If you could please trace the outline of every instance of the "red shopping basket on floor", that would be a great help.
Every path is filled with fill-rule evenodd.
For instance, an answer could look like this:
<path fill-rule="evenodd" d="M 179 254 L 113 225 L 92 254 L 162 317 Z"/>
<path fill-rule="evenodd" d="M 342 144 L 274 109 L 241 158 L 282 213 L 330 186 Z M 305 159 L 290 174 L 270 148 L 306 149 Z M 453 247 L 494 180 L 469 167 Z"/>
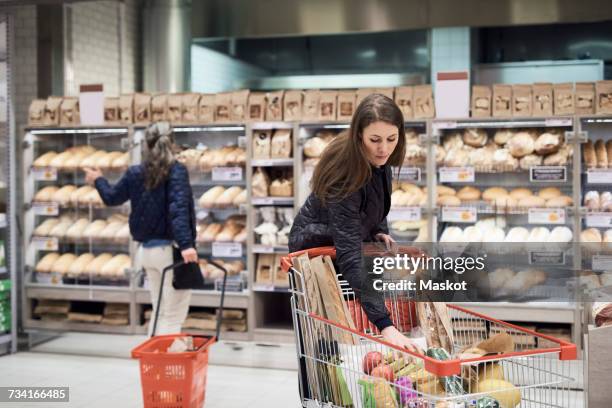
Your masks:
<path fill-rule="evenodd" d="M 132 350 L 132 358 L 139 359 L 144 406 L 146 408 L 200 408 L 204 406 L 209 353 L 210 346 L 216 342 L 219 337 L 220 327 L 223 311 L 227 271 L 224 267 L 212 261 L 208 261 L 224 272 L 220 304 L 217 316 L 217 323 L 216 336 L 202 336 L 186 334 L 175 334 L 154 336 L 161 302 L 163 285 L 167 271 L 176 268 L 180 263 L 168 266 L 162 271 L 162 275 L 156 311 L 153 323 L 152 337 Z M 193 336 L 194 351 L 172 353 L 166 352 L 176 338 Z"/>

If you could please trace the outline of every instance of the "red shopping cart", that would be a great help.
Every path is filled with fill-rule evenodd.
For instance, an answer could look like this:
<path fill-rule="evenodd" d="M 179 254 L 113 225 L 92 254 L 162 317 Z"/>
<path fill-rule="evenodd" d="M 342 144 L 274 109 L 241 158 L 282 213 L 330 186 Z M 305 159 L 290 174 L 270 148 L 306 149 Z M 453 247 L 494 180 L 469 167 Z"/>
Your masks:
<path fill-rule="evenodd" d="M 219 307 L 217 318 L 216 333 L 214 337 L 186 334 L 176 334 L 155 336 L 160 307 L 156 307 L 151 338 L 132 350 L 132 358 L 139 359 L 144 408 L 200 408 L 204 406 L 208 363 L 209 349 L 219 338 L 222 318 L 227 276 L 227 270 L 221 265 L 208 259 L 209 263 L 222 270 L 224 274 Z M 193 337 L 195 351 L 176 353 L 166 352 L 175 339 L 187 336 Z M 168 271 L 180 266 L 182 262 L 163 268 L 157 305 L 161 304 L 162 298 L 163 284 Z"/>
<path fill-rule="evenodd" d="M 405 350 L 386 342 L 367 324 L 356 323 L 354 328 L 347 327 L 311 312 L 306 287 L 306 275 L 293 265 L 293 259 L 306 253 L 310 258 L 320 256 L 335 257 L 335 248 L 326 246 L 290 254 L 282 260 L 282 268 L 290 274 L 291 304 L 297 347 L 302 405 L 306 407 L 319 406 L 371 408 L 460 408 L 570 407 L 577 406 L 570 391 L 574 378 L 570 375 L 571 363 L 577 356 L 576 345 L 483 315 L 455 305 L 447 305 L 455 340 L 454 349 L 460 352 L 470 345 L 492 338 L 496 333 L 506 333 L 538 339 L 542 345 L 538 349 L 538 343 L 515 341 L 513 351 L 481 357 L 456 353 L 451 355 L 440 350 L 423 355 Z M 387 307 L 396 326 L 405 330 L 417 326 L 413 294 L 394 291 L 385 294 Z M 379 353 L 393 368 L 392 372 L 365 373 L 363 360 L 368 353 Z M 355 321 L 364 316 L 353 291 L 341 283 L 343 297 Z M 419 253 L 417 248 L 403 248 L 403 252 Z"/>

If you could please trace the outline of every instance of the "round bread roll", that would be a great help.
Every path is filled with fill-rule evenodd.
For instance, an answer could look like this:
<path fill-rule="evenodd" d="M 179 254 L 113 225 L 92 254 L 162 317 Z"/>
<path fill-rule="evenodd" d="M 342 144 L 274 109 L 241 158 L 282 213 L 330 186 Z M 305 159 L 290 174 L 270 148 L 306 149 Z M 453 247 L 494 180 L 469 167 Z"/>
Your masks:
<path fill-rule="evenodd" d="M 232 204 L 232 205 L 237 206 L 244 204 L 246 204 L 247 200 L 247 191 L 248 190 L 244 189 L 233 199 Z"/>
<path fill-rule="evenodd" d="M 59 224 L 60 220 L 59 218 L 49 218 L 44 221 L 40 225 L 36 227 L 33 233 L 34 236 L 48 236 L 53 228 L 54 227 L 58 224 Z"/>
<path fill-rule="evenodd" d="M 554 153 L 560 149 L 561 143 L 561 139 L 560 135 L 551 133 L 544 133 L 539 136 L 535 142 L 534 147 L 536 153 L 540 155 L 545 155 L 549 154 Z"/>
<path fill-rule="evenodd" d="M 496 198 L 501 197 L 507 196 L 509 195 L 508 191 L 504 188 L 500 187 L 490 187 L 485 190 L 482 195 L 483 200 L 488 201 L 494 201 Z"/>
<path fill-rule="evenodd" d="M 129 152 L 125 153 L 111 161 L 111 165 L 110 167 L 115 170 L 120 169 L 124 169 L 128 167 L 130 163 L 130 159 Z"/>
<path fill-rule="evenodd" d="M 449 195 L 444 195 L 442 196 L 438 196 L 436 202 L 438 206 L 457 206 L 461 205 L 461 201 L 458 197 Z"/>
<path fill-rule="evenodd" d="M 511 281 L 515 275 L 514 271 L 508 268 L 498 268 L 492 272 L 488 274 L 489 284 L 492 290 L 498 290 L 504 288 L 507 282 Z"/>
<path fill-rule="evenodd" d="M 436 192 L 438 196 L 449 195 L 453 196 L 456 195 L 456 191 L 452 188 L 447 186 L 442 185 L 438 185 L 436 188 Z M 428 192 L 424 191 L 425 195 L 426 194 Z"/>
<path fill-rule="evenodd" d="M 49 151 L 38 157 L 33 163 L 33 167 L 49 167 L 51 161 L 58 153 L 54 151 Z"/>
<path fill-rule="evenodd" d="M 519 132 L 515 135 L 507 142 L 506 147 L 509 151 L 512 156 L 519 158 L 523 157 L 530 154 L 534 151 L 535 145 L 533 137 L 529 133 L 525 132 Z"/>
<path fill-rule="evenodd" d="M 483 237 L 482 241 L 484 242 L 491 243 L 500 243 L 504 242 L 505 237 L 505 233 L 503 229 L 499 227 L 495 227 L 486 231 L 483 231 Z"/>
<path fill-rule="evenodd" d="M 100 275 L 102 267 L 113 258 L 113 255 L 109 253 L 102 253 L 96 257 L 89 263 L 86 265 L 85 270 L 86 273 L 94 275 Z"/>
<path fill-rule="evenodd" d="M 90 223 L 87 218 L 80 218 L 67 230 L 66 234 L 66 238 L 73 240 L 78 240 L 82 238 L 83 233 Z"/>
<path fill-rule="evenodd" d="M 438 145 L 434 145 L 434 153 L 435 161 L 437 166 L 441 166 L 444 162 L 444 160 L 446 156 L 446 151 L 443 147 Z"/>
<path fill-rule="evenodd" d="M 470 152 L 468 156 L 468 164 L 478 169 L 487 171 L 493 168 L 493 162 L 494 152 L 487 148 L 479 148 Z"/>
<path fill-rule="evenodd" d="M 531 231 L 527 240 L 527 242 L 534 243 L 545 243 L 549 241 L 550 233 L 549 229 L 545 227 L 536 227 L 531 230 Z"/>
<path fill-rule="evenodd" d="M 306 157 L 312 158 L 316 158 L 320 157 L 322 153 L 327 146 L 331 140 L 331 138 L 327 139 L 324 139 L 320 137 L 314 137 L 307 140 L 304 144 L 304 153 Z"/>
<path fill-rule="evenodd" d="M 552 230 L 549 238 L 550 242 L 563 243 L 568 243 L 572 241 L 573 237 L 573 233 L 568 227 L 564 226 L 557 226 Z"/>
<path fill-rule="evenodd" d="M 87 239 L 97 239 L 101 233 L 107 225 L 107 222 L 104 220 L 95 220 L 89 224 L 85 229 L 82 234 L 82 238 Z"/>
<path fill-rule="evenodd" d="M 50 160 L 49 165 L 50 167 L 61 168 L 63 167 L 64 163 L 68 160 L 73 156 L 72 152 L 65 151 L 65 152 L 60 153 L 55 156 Z"/>
<path fill-rule="evenodd" d="M 444 162 L 445 166 L 452 167 L 462 167 L 468 165 L 469 159 L 469 155 L 468 151 L 462 148 L 456 148 L 448 150 Z"/>
<path fill-rule="evenodd" d="M 119 231 L 124 227 L 124 223 L 119 221 L 112 222 L 108 222 L 106 226 L 101 230 L 97 237 L 97 238 L 105 240 L 113 240 Z"/>
<path fill-rule="evenodd" d="M 243 190 L 240 186 L 233 186 L 226 189 L 219 197 L 215 199 L 214 203 L 216 206 L 223 207 L 231 205 L 233 201 Z"/>
<path fill-rule="evenodd" d="M 128 223 L 124 223 L 121 229 L 118 230 L 114 237 L 114 240 L 118 242 L 125 242 L 129 241 L 130 237 L 130 230 L 129 225 Z"/>
<path fill-rule="evenodd" d="M 544 198 L 536 196 L 528 196 L 520 199 L 517 204 L 519 208 L 532 208 L 545 207 L 546 203 L 546 201 Z"/>
<path fill-rule="evenodd" d="M 530 154 L 523 157 L 519 160 L 519 167 L 523 170 L 528 170 L 532 167 L 534 167 L 541 166 L 543 162 L 543 157 L 535 154 Z"/>
<path fill-rule="evenodd" d="M 65 185 L 54 193 L 51 199 L 53 202 L 57 202 L 60 206 L 68 206 L 70 203 L 71 194 L 77 190 L 77 187 L 73 185 Z"/>
<path fill-rule="evenodd" d="M 602 235 L 601 233 L 598 229 L 594 228 L 589 228 L 587 229 L 582 231 L 580 236 L 580 240 L 581 242 L 590 243 L 601 243 L 602 241 Z"/>
<path fill-rule="evenodd" d="M 491 230 L 496 227 L 503 228 L 507 227 L 506 218 L 502 216 L 497 216 L 495 217 L 491 217 L 480 220 L 475 225 L 483 231 L 487 231 Z"/>
<path fill-rule="evenodd" d="M 440 242 L 442 243 L 447 242 L 463 242 L 463 232 L 461 228 L 454 226 L 450 226 L 452 227 L 447 227 L 442 234 L 440 238 Z"/>
<path fill-rule="evenodd" d="M 509 195 L 505 195 L 507 196 L 499 196 L 494 199 L 491 203 L 493 205 L 498 208 L 502 209 L 513 208 L 517 207 L 519 201 Z"/>
<path fill-rule="evenodd" d="M 62 275 L 66 275 L 69 269 L 72 264 L 78 258 L 73 254 L 67 253 L 62 255 L 55 261 L 51 267 L 51 272 L 56 272 Z"/>
<path fill-rule="evenodd" d="M 556 197 L 549 199 L 546 203 L 546 207 L 551 208 L 559 208 L 568 207 L 573 205 L 573 199 L 567 195 L 563 195 L 563 196 Z"/>
<path fill-rule="evenodd" d="M 481 196 L 481 192 L 477 189 L 473 187 L 469 186 L 466 186 L 462 188 L 457 192 L 457 198 L 458 198 L 463 202 L 475 201 L 479 200 Z"/>
<path fill-rule="evenodd" d="M 563 145 L 557 152 L 549 155 L 544 158 L 543 163 L 546 166 L 564 166 L 568 164 L 568 158 L 571 157 L 571 148 L 567 145 Z"/>
<path fill-rule="evenodd" d="M 95 255 L 90 253 L 86 253 L 79 256 L 70 266 L 68 270 L 68 275 L 75 277 L 80 275 L 85 274 L 85 267 L 95 259 Z"/>
<path fill-rule="evenodd" d="M 104 158 L 107 154 L 107 152 L 103 150 L 98 150 L 81 161 L 79 166 L 80 168 L 91 167 L 96 167 L 99 159 Z"/>
<path fill-rule="evenodd" d="M 528 197 L 533 195 L 532 191 L 526 188 L 517 188 L 515 189 L 514 189 L 509 193 L 511 197 L 517 200 L 520 200 L 521 198 Z"/>
<path fill-rule="evenodd" d="M 59 187 L 55 186 L 48 186 L 43 188 L 36 193 L 34 197 L 34 201 L 37 202 L 47 202 L 52 201 L 52 198 L 55 193 L 59 190 Z"/>
<path fill-rule="evenodd" d="M 203 208 L 212 208 L 214 205 L 216 200 L 224 193 L 225 189 L 223 186 L 215 186 L 207 191 L 200 197 L 199 201 L 199 205 Z"/>
<path fill-rule="evenodd" d="M 601 208 L 601 204 L 600 195 L 598 191 L 590 191 L 586 193 L 584 200 L 584 205 L 590 210 L 598 210 Z"/>
<path fill-rule="evenodd" d="M 56 261 L 60 258 L 60 254 L 55 252 L 51 252 L 43 256 L 43 258 L 39 260 L 35 267 L 35 271 L 39 273 L 47 273 L 51 272 L 51 268 Z"/>
<path fill-rule="evenodd" d="M 601 210 L 606 212 L 611 211 L 612 211 L 612 193 L 608 191 L 601 193 L 600 200 L 600 202 Z"/>
<path fill-rule="evenodd" d="M 514 131 L 506 129 L 499 129 L 501 130 L 497 130 L 495 134 L 493 139 L 496 144 L 502 146 L 506 144 L 515 134 Z"/>
<path fill-rule="evenodd" d="M 122 267 L 130 260 L 129 256 L 124 254 L 120 254 L 113 257 L 100 268 L 99 274 L 106 277 L 119 277 L 123 276 L 125 272 Z"/>
<path fill-rule="evenodd" d="M 512 227 L 508 232 L 505 238 L 504 242 L 511 243 L 519 243 L 526 242 L 530 234 L 526 228 L 522 227 Z"/>
<path fill-rule="evenodd" d="M 458 132 L 453 132 L 445 137 L 443 143 L 443 147 L 447 152 L 453 149 L 459 149 L 463 147 L 464 146 L 462 133 Z"/>
<path fill-rule="evenodd" d="M 483 129 L 466 129 L 463 134 L 463 143 L 473 147 L 482 147 L 486 145 L 487 139 L 487 132 Z"/>
<path fill-rule="evenodd" d="M 397 207 L 401 206 L 404 200 L 404 195 L 408 194 L 401 190 L 397 190 L 391 194 L 391 206 L 393 207 Z"/>
<path fill-rule="evenodd" d="M 538 196 L 545 199 L 546 200 L 557 197 L 561 196 L 562 194 L 561 190 L 556 187 L 548 187 L 546 188 L 540 189 L 538 193 Z"/>
<path fill-rule="evenodd" d="M 507 149 L 499 149 L 494 152 L 493 157 L 493 168 L 498 171 L 513 171 L 518 169 L 518 160 L 509 153 L 511 152 Z"/>
<path fill-rule="evenodd" d="M 603 241 L 605 243 L 612 243 L 612 229 L 609 229 L 604 232 Z"/>
<path fill-rule="evenodd" d="M 483 234 L 480 228 L 479 228 L 475 226 L 468 226 L 463 232 L 463 242 L 482 242 L 483 238 Z"/>

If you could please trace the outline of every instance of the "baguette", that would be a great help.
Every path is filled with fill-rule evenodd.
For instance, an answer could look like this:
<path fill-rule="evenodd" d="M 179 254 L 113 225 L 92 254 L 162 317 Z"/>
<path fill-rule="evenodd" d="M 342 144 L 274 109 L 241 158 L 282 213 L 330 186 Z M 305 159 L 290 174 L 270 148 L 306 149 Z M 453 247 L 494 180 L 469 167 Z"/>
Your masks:
<path fill-rule="evenodd" d="M 88 264 L 92 262 L 96 257 L 90 253 L 86 253 L 81 255 L 73 262 L 68 270 L 68 275 L 75 277 L 85 273 L 85 269 Z"/>
<path fill-rule="evenodd" d="M 80 218 L 73 224 L 69 227 L 66 233 L 66 237 L 73 240 L 77 240 L 82 238 L 83 233 L 89 224 L 89 220 L 85 218 Z"/>
<path fill-rule="evenodd" d="M 55 156 L 50 160 L 49 165 L 50 167 L 61 168 L 67 160 L 68 160 L 73 156 L 73 152 L 65 151 Z"/>
<path fill-rule="evenodd" d="M 77 206 L 78 204 L 83 202 L 83 197 L 92 192 L 95 189 L 92 187 L 87 185 L 85 186 L 79 187 L 79 188 L 71 193 L 70 198 L 70 204 L 74 206 Z"/>
<path fill-rule="evenodd" d="M 546 205 L 544 206 L 551 208 L 557 208 L 568 207 L 572 205 L 573 204 L 573 200 L 571 197 L 564 195 L 556 197 L 547 200 Z"/>
<path fill-rule="evenodd" d="M 33 163 L 33 167 L 49 167 L 51 161 L 58 153 L 54 151 L 49 151 L 42 155 L 37 158 Z"/>
<path fill-rule="evenodd" d="M 107 152 L 103 150 L 99 150 L 82 160 L 79 166 L 80 168 L 91 167 L 96 167 L 97 165 L 98 160 L 106 156 Z"/>
<path fill-rule="evenodd" d="M 246 189 L 242 189 L 242 191 L 233 199 L 232 203 L 234 206 L 238 206 L 244 204 L 246 204 L 247 200 L 247 191 Z"/>
<path fill-rule="evenodd" d="M 96 220 L 91 223 L 88 226 L 83 232 L 82 237 L 86 239 L 93 239 L 98 238 L 99 235 L 102 230 L 106 227 L 107 223 L 106 221 L 102 220 Z"/>
<path fill-rule="evenodd" d="M 221 195 L 216 198 L 214 202 L 215 206 L 223 207 L 231 205 L 233 201 L 243 190 L 241 187 L 236 186 L 232 186 L 224 191 Z"/>
<path fill-rule="evenodd" d="M 62 206 L 66 206 L 70 204 L 71 194 L 77 190 L 77 187 L 73 185 L 65 185 L 55 192 L 51 198 L 52 201 L 57 203 Z"/>
<path fill-rule="evenodd" d="M 54 227 L 58 224 L 59 224 L 60 220 L 59 218 L 48 218 L 42 223 L 38 226 L 35 229 L 33 233 L 34 236 L 48 236 L 53 228 Z"/>
<path fill-rule="evenodd" d="M 110 222 L 101 230 L 97 236 L 97 238 L 105 240 L 110 240 L 114 239 L 118 232 L 123 228 L 125 224 L 120 221 L 113 221 L 115 222 Z"/>
<path fill-rule="evenodd" d="M 56 272 L 62 275 L 66 275 L 69 269 L 72 264 L 78 258 L 73 254 L 68 253 L 62 255 L 55 261 L 51 267 L 51 272 Z"/>
<path fill-rule="evenodd" d="M 54 263 L 60 258 L 60 254 L 55 252 L 46 254 L 35 266 L 35 271 L 39 273 L 46 273 L 51 272 L 51 268 Z"/>
<path fill-rule="evenodd" d="M 95 275 L 100 275 L 101 270 L 103 266 L 114 257 L 109 253 L 103 253 L 99 255 L 85 267 L 85 272 Z"/>
<path fill-rule="evenodd" d="M 608 157 L 606 147 L 602 139 L 596 141 L 594 146 L 597 159 L 597 167 L 600 168 L 607 168 L 608 166 Z"/>
<path fill-rule="evenodd" d="M 208 226 L 204 231 L 202 231 L 199 237 L 199 240 L 203 242 L 210 242 L 214 241 L 217 235 L 221 230 L 222 229 L 222 225 L 218 223 L 213 223 Z"/>
<path fill-rule="evenodd" d="M 130 260 L 128 256 L 124 254 L 120 254 L 115 256 L 101 267 L 99 274 L 106 277 L 121 277 L 124 273 L 124 269 L 121 268 Z"/>
<path fill-rule="evenodd" d="M 593 142 L 589 140 L 584 144 L 583 149 L 583 159 L 587 168 L 593 168 L 597 167 L 597 158 Z"/>

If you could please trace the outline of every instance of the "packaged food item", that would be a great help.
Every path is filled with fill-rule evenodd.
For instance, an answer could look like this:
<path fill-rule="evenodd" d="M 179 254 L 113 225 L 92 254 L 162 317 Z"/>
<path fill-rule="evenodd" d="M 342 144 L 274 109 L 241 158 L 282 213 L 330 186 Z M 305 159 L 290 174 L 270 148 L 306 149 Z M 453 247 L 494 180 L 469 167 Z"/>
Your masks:
<path fill-rule="evenodd" d="M 152 96 L 151 101 L 151 122 L 165 121 L 167 120 L 168 100 L 168 94 L 157 94 Z"/>
<path fill-rule="evenodd" d="M 284 91 L 276 91 L 274 92 L 269 92 L 266 97 L 267 101 L 265 117 L 265 121 L 283 121 L 283 107 Z"/>
<path fill-rule="evenodd" d="M 303 92 L 300 90 L 286 90 L 284 97 L 284 121 L 297 121 L 301 120 L 302 116 L 302 104 Z"/>
<path fill-rule="evenodd" d="M 471 112 L 473 117 L 491 117 L 491 88 L 488 86 L 483 86 L 474 85 L 472 88 Z"/>
<path fill-rule="evenodd" d="M 512 108 L 513 116 L 522 117 L 532 116 L 532 89 L 531 85 L 512 85 Z"/>
<path fill-rule="evenodd" d="M 338 91 L 325 90 L 320 92 L 319 103 L 319 113 L 318 120 L 323 121 L 336 121 L 336 111 Z"/>
<path fill-rule="evenodd" d="M 60 108 L 62 101 L 61 97 L 50 96 L 47 100 L 45 106 L 44 111 L 44 115 L 43 124 L 46 126 L 58 126 L 60 122 Z"/>
<path fill-rule="evenodd" d="M 304 92 L 304 97 L 302 109 L 302 121 L 311 121 L 309 122 L 317 121 L 319 117 L 318 112 L 319 114 L 320 90 L 308 90 Z"/>
<path fill-rule="evenodd" d="M 575 110 L 576 114 L 581 115 L 595 114 L 595 83 L 591 82 L 579 82 L 575 84 Z"/>
<path fill-rule="evenodd" d="M 271 149 L 270 158 L 291 158 L 292 146 L 291 129 L 278 129 L 275 130 L 271 140 Z"/>
<path fill-rule="evenodd" d="M 60 126 L 74 126 L 80 124 L 79 102 L 78 98 L 74 97 L 67 97 L 63 99 L 60 110 Z"/>
<path fill-rule="evenodd" d="M 259 284 L 272 284 L 273 282 L 274 254 L 260 254 L 257 258 L 257 264 L 255 281 Z"/>
<path fill-rule="evenodd" d="M 414 118 L 417 119 L 433 118 L 435 115 L 435 110 L 434 106 L 432 86 L 430 85 L 418 85 L 414 87 Z"/>
<path fill-rule="evenodd" d="M 503 84 L 493 84 L 493 117 L 507 117 L 512 116 L 512 86 Z"/>
<path fill-rule="evenodd" d="M 536 83 L 532 86 L 533 94 L 533 116 L 541 117 L 545 117 L 552 116 L 553 112 L 553 92 L 552 83 Z"/>
<path fill-rule="evenodd" d="M 232 93 L 231 100 L 231 107 L 230 120 L 235 123 L 240 123 L 244 122 L 247 118 L 247 109 L 250 90 L 240 90 Z"/>
<path fill-rule="evenodd" d="M 201 94 L 199 103 L 198 112 L 198 121 L 203 124 L 209 124 L 214 123 L 215 113 L 215 94 Z"/>
<path fill-rule="evenodd" d="M 272 130 L 257 130 L 253 132 L 253 159 L 266 159 L 270 158 L 271 148 Z"/>
<path fill-rule="evenodd" d="M 247 115 L 246 119 L 251 122 L 261 122 L 265 120 L 266 100 L 266 94 L 261 92 L 251 92 L 248 97 L 248 102 Z"/>
<path fill-rule="evenodd" d="M 261 168 L 257 168 L 252 177 L 252 197 L 267 197 L 269 194 L 269 189 L 270 181 L 269 177 L 265 171 Z"/>
<path fill-rule="evenodd" d="M 151 121 L 152 116 L 151 111 L 151 95 L 147 93 L 135 93 L 134 96 L 134 123 L 143 125 L 148 125 Z"/>
<path fill-rule="evenodd" d="M 219 93 L 215 95 L 215 113 L 214 118 L 215 122 L 222 123 L 226 123 L 230 121 L 231 99 L 231 92 L 226 92 L 224 93 Z"/>
<path fill-rule="evenodd" d="M 269 188 L 269 192 L 270 196 L 279 197 L 293 197 L 293 180 L 286 178 L 281 179 L 276 179 L 270 184 Z"/>
<path fill-rule="evenodd" d="M 338 92 L 337 107 L 337 120 L 340 121 L 349 122 L 352 118 L 354 112 L 356 108 L 355 99 L 356 101 L 356 96 L 355 91 L 351 90 L 343 90 Z M 405 114 L 403 118 L 406 118 Z"/>
<path fill-rule="evenodd" d="M 45 114 L 46 100 L 40 99 L 36 99 L 31 102 L 29 107 L 29 111 L 28 122 L 29 126 L 40 126 L 44 125 L 44 118 Z"/>
<path fill-rule="evenodd" d="M 574 94 L 573 83 L 563 83 L 559 84 L 553 84 L 554 106 L 554 115 L 571 115 L 575 113 L 574 100 Z"/>
<path fill-rule="evenodd" d="M 180 123 L 182 120 L 182 94 L 169 94 L 167 102 L 167 120 L 172 123 Z"/>
<path fill-rule="evenodd" d="M 603 81 L 598 81 L 596 84 L 596 114 L 608 114 L 612 113 L 612 80 L 607 80 Z"/>
<path fill-rule="evenodd" d="M 188 124 L 194 124 L 198 122 L 199 118 L 199 104 L 200 94 L 194 93 L 187 93 L 182 95 L 181 102 L 181 122 Z"/>
<path fill-rule="evenodd" d="M 130 94 L 124 94 L 119 97 L 119 120 L 121 124 L 132 124 L 134 121 L 134 95 Z"/>
<path fill-rule="evenodd" d="M 375 92 L 377 93 L 385 96 L 392 100 L 394 100 L 394 88 L 387 87 L 389 88 L 375 88 Z"/>

